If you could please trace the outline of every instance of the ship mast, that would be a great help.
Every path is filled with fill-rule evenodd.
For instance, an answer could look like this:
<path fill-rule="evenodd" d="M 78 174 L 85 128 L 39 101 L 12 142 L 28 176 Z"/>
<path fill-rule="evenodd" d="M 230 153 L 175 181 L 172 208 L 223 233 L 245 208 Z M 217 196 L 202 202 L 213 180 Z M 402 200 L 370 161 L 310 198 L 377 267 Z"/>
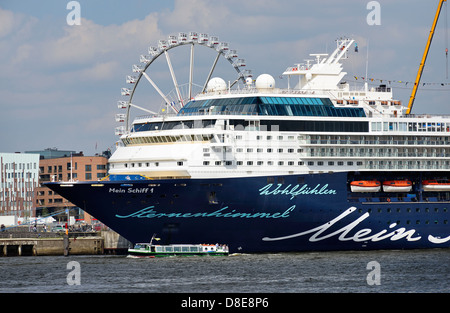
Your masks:
<path fill-rule="evenodd" d="M 439 17 L 443 3 L 447 1 L 448 0 L 440 0 L 430 32 L 428 39 L 422 59 L 419 68 L 417 75 L 410 98 L 406 114 L 409 115 L 412 109 L 420 81 L 425 64 L 431 43 Z"/>

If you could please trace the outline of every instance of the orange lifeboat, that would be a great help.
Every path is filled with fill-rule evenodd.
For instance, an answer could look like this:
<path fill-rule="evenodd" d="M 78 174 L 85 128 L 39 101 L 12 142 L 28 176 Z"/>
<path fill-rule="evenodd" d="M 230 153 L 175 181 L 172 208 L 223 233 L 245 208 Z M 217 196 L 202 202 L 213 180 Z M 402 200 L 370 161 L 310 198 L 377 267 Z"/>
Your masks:
<path fill-rule="evenodd" d="M 350 183 L 350 187 L 352 192 L 376 192 L 380 191 L 381 187 L 381 185 L 379 181 L 373 180 L 361 180 L 359 181 L 353 181 Z"/>
<path fill-rule="evenodd" d="M 412 187 L 412 182 L 408 180 L 392 180 L 388 181 L 384 181 L 383 184 L 383 191 L 386 192 L 407 192 L 411 191 Z"/>
<path fill-rule="evenodd" d="M 437 180 L 425 180 L 422 182 L 424 191 L 450 191 L 450 181 L 448 180 L 439 181 Z"/>

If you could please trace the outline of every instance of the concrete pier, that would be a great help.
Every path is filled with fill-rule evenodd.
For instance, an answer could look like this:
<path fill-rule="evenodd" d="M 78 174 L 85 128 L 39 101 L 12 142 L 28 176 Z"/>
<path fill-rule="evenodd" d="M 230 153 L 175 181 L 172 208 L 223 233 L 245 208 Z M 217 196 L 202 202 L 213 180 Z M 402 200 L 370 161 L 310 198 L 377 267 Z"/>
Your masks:
<path fill-rule="evenodd" d="M 64 238 L 4 238 L 0 239 L 0 256 L 31 256 L 54 255 L 64 255 Z M 68 251 L 70 255 L 87 255 L 102 254 L 104 253 L 103 246 L 103 238 L 98 236 L 99 237 L 87 237 L 69 238 L 69 249 Z"/>
<path fill-rule="evenodd" d="M 5 256 L 41 256 L 45 255 L 49 256 L 54 255 L 90 255 L 113 254 L 113 255 L 126 254 L 129 247 L 131 247 L 131 243 L 121 236 L 113 231 L 102 231 L 98 233 L 69 233 L 68 237 L 60 233 L 43 232 L 39 233 L 33 232 L 2 232 L 0 239 L 0 257 Z"/>
<path fill-rule="evenodd" d="M 122 254 L 126 254 L 128 250 L 128 248 L 132 247 L 132 244 L 127 240 L 114 231 L 103 231 L 102 230 L 101 235 L 104 241 L 104 253 L 107 254 L 111 254 L 115 255 Z"/>

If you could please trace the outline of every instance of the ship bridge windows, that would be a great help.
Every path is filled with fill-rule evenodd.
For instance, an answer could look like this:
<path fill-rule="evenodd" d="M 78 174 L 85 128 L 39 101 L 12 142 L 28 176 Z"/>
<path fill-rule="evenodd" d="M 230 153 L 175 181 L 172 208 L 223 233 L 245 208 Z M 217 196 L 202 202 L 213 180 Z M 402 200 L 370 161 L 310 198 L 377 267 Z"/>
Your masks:
<path fill-rule="evenodd" d="M 305 131 L 328 132 L 368 132 L 368 122 L 358 121 L 307 121 L 309 120 L 301 121 L 293 121 L 271 120 L 260 120 L 260 131 L 268 131 L 276 129 L 279 131 Z M 233 119 L 229 120 L 229 125 L 235 128 L 239 127 L 244 130 L 249 125 L 249 121 Z M 273 139 L 268 135 L 267 140 Z"/>
<path fill-rule="evenodd" d="M 259 115 L 275 115 L 298 116 L 322 116 L 345 117 L 364 117 L 366 116 L 363 108 L 350 108 L 346 107 L 342 108 L 338 108 L 334 107 L 330 99 L 326 98 L 295 97 L 294 97 L 261 97 L 262 104 L 259 111 Z"/>
<path fill-rule="evenodd" d="M 194 100 L 189 102 L 180 110 L 179 115 L 226 114 L 224 115 L 264 115 L 287 116 L 322 116 L 345 117 L 364 117 L 366 116 L 363 108 L 348 107 L 338 108 L 334 107 L 330 98 L 306 97 L 289 97 L 250 97 L 228 98 L 200 100 Z"/>
<path fill-rule="evenodd" d="M 176 135 L 158 136 L 132 137 L 122 138 L 122 141 L 125 146 L 139 145 L 154 144 L 179 143 L 205 142 L 209 142 L 215 137 L 211 134 L 198 134 L 194 135 Z"/>
<path fill-rule="evenodd" d="M 139 123 L 133 124 L 132 132 L 153 131 L 165 130 L 180 129 L 210 128 L 215 126 L 216 120 L 212 119 L 206 119 L 204 120 L 193 120 L 179 121 L 159 122 L 143 123 Z"/>

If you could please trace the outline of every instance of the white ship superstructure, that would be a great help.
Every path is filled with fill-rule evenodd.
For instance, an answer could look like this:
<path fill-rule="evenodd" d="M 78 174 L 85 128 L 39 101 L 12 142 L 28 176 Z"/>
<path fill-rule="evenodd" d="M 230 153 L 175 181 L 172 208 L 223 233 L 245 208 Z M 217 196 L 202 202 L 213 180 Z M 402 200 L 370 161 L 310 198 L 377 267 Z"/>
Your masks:
<path fill-rule="evenodd" d="M 394 99 L 391 88 L 384 85 L 369 89 L 367 84 L 360 90 L 353 90 L 343 81 L 344 75 L 341 60 L 345 59 L 355 40 L 350 39 L 337 40 L 337 49 L 331 54 L 312 54 L 313 60 L 290 67 L 283 73 L 289 80 L 288 89 L 276 88 L 275 81 L 270 75 L 261 74 L 254 83 L 249 78 L 242 88 L 230 88 L 221 78 L 212 78 L 204 92 L 193 97 L 175 114 L 153 114 L 136 118 L 129 130 L 122 135 L 116 151 L 110 159 L 110 175 L 141 175 L 148 178 L 211 178 L 330 173 L 335 172 L 392 170 L 399 171 L 429 171 L 450 169 L 449 155 L 450 119 L 444 116 L 420 115 L 405 115 L 405 108 L 400 101 Z"/>

